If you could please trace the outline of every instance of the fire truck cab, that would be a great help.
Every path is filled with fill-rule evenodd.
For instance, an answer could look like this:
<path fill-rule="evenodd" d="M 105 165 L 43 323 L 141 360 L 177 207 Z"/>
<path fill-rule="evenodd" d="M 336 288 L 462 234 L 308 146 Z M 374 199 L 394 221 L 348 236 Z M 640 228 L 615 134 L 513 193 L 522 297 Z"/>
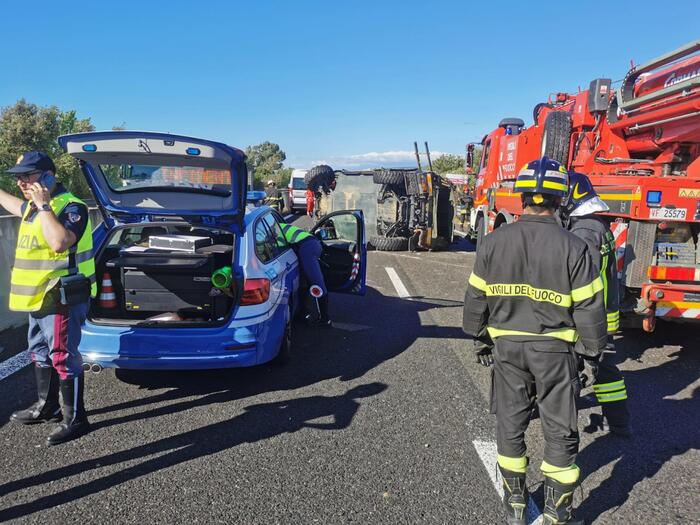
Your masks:
<path fill-rule="evenodd" d="M 512 192 L 519 169 L 526 163 L 544 155 L 563 163 L 571 170 L 587 174 L 610 210 L 605 213 L 616 240 L 618 271 L 623 289 L 623 312 L 641 314 L 645 330 L 653 331 L 657 317 L 676 320 L 700 320 L 700 99 L 700 40 L 629 70 L 618 90 L 613 90 L 611 79 L 594 79 L 588 89 L 575 94 L 559 93 L 534 107 L 532 126 L 526 127 L 522 119 L 506 118 L 481 141 L 483 150 L 480 166 L 472 167 L 477 174 L 469 223 L 476 242 L 499 226 L 515 221 L 522 212 L 519 195 Z"/>

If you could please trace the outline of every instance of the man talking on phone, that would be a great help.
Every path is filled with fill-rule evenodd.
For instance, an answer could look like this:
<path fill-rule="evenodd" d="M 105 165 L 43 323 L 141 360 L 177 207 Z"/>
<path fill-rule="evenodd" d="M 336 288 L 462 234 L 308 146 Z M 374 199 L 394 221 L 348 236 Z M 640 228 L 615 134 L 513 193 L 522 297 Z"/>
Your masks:
<path fill-rule="evenodd" d="M 92 251 L 92 230 L 86 204 L 72 194 L 55 179 L 56 168 L 50 157 L 43 152 L 31 151 L 19 156 L 15 166 L 6 171 L 16 177 L 16 183 L 25 200 L 0 190 L 0 206 L 21 219 L 10 290 L 10 310 L 29 312 L 28 347 L 35 367 L 38 401 L 27 409 L 12 413 L 11 420 L 19 424 L 60 423 L 47 437 L 47 444 L 54 445 L 77 438 L 89 430 L 83 399 L 84 381 L 81 356 L 78 350 L 82 325 L 86 318 L 90 297 L 96 296 L 95 267 Z"/>

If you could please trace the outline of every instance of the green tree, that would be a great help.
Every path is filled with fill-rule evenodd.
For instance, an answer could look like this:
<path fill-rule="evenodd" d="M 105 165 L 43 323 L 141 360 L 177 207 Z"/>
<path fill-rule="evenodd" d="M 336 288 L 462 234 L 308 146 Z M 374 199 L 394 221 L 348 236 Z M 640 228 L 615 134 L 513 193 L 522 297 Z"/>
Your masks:
<path fill-rule="evenodd" d="M 283 168 L 278 171 L 276 175 L 276 181 L 279 188 L 287 187 L 290 181 L 293 168 L 289 167 L 287 168 Z"/>
<path fill-rule="evenodd" d="M 28 150 L 40 150 L 50 155 L 56 165 L 58 178 L 75 194 L 84 198 L 91 195 L 88 187 L 77 163 L 70 155 L 64 153 L 57 142 L 57 137 L 63 134 L 84 132 L 94 130 L 89 118 L 80 120 L 74 111 L 62 111 L 55 106 L 41 107 L 21 99 L 15 105 L 3 108 L 0 112 L 0 170 L 4 170 L 14 165 L 19 155 Z M 0 179 L 0 187 L 19 195 L 14 179 L 3 175 Z"/>
<path fill-rule="evenodd" d="M 450 154 L 443 154 L 432 160 L 433 171 L 441 175 L 449 173 L 456 173 L 463 174 L 465 170 L 465 159 L 461 156 Z"/>
<path fill-rule="evenodd" d="M 285 153 L 278 144 L 267 141 L 254 146 L 248 146 L 245 151 L 247 158 L 246 162 L 249 170 L 252 170 L 254 177 L 254 184 L 256 188 L 260 188 L 264 186 L 267 180 L 275 180 L 281 187 L 282 164 L 286 157 Z"/>

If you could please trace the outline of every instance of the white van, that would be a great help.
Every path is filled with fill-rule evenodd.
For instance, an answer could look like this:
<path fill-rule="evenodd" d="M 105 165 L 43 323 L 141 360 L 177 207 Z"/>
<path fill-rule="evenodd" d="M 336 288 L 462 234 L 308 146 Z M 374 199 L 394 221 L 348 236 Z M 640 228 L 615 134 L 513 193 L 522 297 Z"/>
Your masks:
<path fill-rule="evenodd" d="M 307 187 L 304 181 L 304 178 L 308 170 L 294 169 L 291 175 L 290 181 L 288 186 L 290 207 L 292 212 L 302 211 L 303 213 L 306 209 L 306 191 Z"/>

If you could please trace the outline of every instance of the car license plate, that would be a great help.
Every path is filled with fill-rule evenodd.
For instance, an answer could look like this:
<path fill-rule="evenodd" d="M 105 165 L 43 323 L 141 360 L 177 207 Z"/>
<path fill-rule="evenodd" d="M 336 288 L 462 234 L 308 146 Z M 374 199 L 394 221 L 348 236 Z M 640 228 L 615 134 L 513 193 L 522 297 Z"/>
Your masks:
<path fill-rule="evenodd" d="M 683 208 L 654 208 L 650 210 L 650 218 L 661 219 L 670 219 L 685 220 L 687 213 L 687 209 Z"/>

